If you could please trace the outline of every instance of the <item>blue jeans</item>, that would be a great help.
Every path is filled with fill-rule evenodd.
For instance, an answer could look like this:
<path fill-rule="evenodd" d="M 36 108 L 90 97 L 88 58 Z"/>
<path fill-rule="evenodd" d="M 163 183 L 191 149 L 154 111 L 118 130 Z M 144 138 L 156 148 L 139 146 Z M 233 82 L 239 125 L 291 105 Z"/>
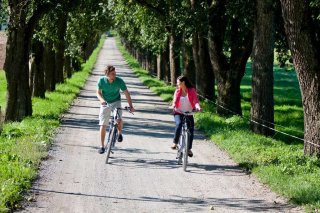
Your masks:
<path fill-rule="evenodd" d="M 175 114 L 174 117 L 176 125 L 175 130 L 174 138 L 173 143 L 178 144 L 182 128 L 182 123 L 184 116 L 184 115 L 179 114 Z M 192 149 L 192 145 L 194 136 L 194 117 L 192 116 L 186 116 L 187 126 L 189 128 L 190 134 L 190 138 L 189 145 L 188 149 Z"/>

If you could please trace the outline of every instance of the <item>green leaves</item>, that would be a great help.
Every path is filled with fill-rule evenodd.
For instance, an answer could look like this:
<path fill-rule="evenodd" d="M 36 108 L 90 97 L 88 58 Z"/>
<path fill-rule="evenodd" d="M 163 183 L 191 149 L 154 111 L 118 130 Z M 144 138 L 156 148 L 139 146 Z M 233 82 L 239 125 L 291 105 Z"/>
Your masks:
<path fill-rule="evenodd" d="M 7 23 L 8 19 L 7 21 L 8 12 L 7 7 L 8 9 L 8 4 L 7 0 L 2 0 L 0 4 L 0 24 L 4 24 Z"/>
<path fill-rule="evenodd" d="M 111 10 L 113 18 L 115 22 L 115 26 L 119 34 L 130 42 L 131 42 L 137 45 L 137 47 L 156 52 L 163 47 L 166 40 L 166 32 L 164 23 L 155 16 L 154 13 L 146 8 L 136 4 L 119 1 L 114 1 Z"/>

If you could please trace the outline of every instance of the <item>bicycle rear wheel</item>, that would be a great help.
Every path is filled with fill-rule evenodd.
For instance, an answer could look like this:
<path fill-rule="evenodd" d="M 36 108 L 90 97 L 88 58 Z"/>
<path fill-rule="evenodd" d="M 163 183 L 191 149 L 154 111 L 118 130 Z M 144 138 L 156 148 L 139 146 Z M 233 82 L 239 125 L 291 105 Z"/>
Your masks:
<path fill-rule="evenodd" d="M 110 139 L 107 145 L 106 156 L 106 162 L 104 163 L 108 164 L 108 162 L 110 155 L 111 150 L 115 142 L 116 138 L 116 127 L 114 126 L 111 131 L 110 135 Z"/>
<path fill-rule="evenodd" d="M 184 140 L 185 140 L 184 146 L 183 157 L 183 169 L 185 172 L 187 168 L 188 158 L 188 151 L 189 137 L 188 133 L 185 131 L 183 132 L 184 136 Z"/>

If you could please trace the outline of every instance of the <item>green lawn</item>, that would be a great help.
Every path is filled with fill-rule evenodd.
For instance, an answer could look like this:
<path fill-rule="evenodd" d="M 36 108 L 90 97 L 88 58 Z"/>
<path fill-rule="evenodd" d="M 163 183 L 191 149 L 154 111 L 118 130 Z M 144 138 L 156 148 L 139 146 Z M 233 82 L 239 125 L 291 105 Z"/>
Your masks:
<path fill-rule="evenodd" d="M 297 78 L 295 72 L 291 71 L 287 72 L 275 65 L 274 70 L 274 91 L 275 113 L 275 119 L 276 129 L 294 135 L 298 137 L 303 138 L 303 130 L 304 126 L 303 119 L 303 112 L 301 100 L 301 95 Z M 241 88 L 241 93 L 243 97 L 242 106 L 244 110 L 244 117 L 249 118 L 250 116 L 250 108 L 251 86 L 251 64 L 248 63 L 246 73 L 242 81 Z M 288 138 L 282 135 L 277 135 L 275 137 L 288 142 L 294 139 Z"/>
<path fill-rule="evenodd" d="M 71 79 L 67 79 L 65 83 L 57 85 L 55 92 L 46 92 L 46 99 L 32 98 L 33 108 L 33 115 L 24 119 L 20 122 L 4 123 L 0 136 L 0 212 L 8 212 L 15 208 L 19 208 L 19 203 L 23 198 L 23 194 L 31 185 L 33 180 L 37 177 L 38 169 L 41 160 L 47 156 L 47 150 L 52 140 L 55 130 L 59 126 L 60 120 L 60 116 L 69 108 L 70 104 L 80 91 L 93 67 L 99 51 L 103 45 L 104 39 L 102 38 L 97 49 L 93 53 L 88 61 L 82 65 L 82 70 L 74 73 Z M 3 82 L 5 83 L 3 72 L 0 72 L 0 103 L 4 104 L 5 87 L 3 87 Z"/>
<path fill-rule="evenodd" d="M 205 112 L 196 115 L 196 124 L 205 134 L 209 138 L 213 141 L 220 147 L 228 152 L 231 157 L 246 171 L 255 173 L 262 182 L 268 185 L 274 191 L 286 197 L 293 203 L 304 206 L 307 212 L 313 212 L 320 209 L 320 162 L 317 158 L 304 156 L 302 142 L 278 133 L 273 137 L 266 137 L 252 133 L 249 128 L 251 85 L 251 66 L 248 62 L 246 73 L 243 79 L 241 86 L 243 117 L 235 116 L 228 118 L 219 117 L 215 112 L 215 105 L 207 101 L 201 102 Z M 276 129 L 303 138 L 303 112 L 299 87 L 296 75 L 293 71 L 287 72 L 275 65 L 274 70 L 275 85 L 274 86 L 275 110 L 275 123 L 282 126 L 276 126 Z M 126 60 L 143 82 L 166 101 L 172 101 L 173 92 L 175 88 L 164 83 L 151 76 L 139 66 L 136 60 L 127 52 L 118 40 L 117 44 Z"/>

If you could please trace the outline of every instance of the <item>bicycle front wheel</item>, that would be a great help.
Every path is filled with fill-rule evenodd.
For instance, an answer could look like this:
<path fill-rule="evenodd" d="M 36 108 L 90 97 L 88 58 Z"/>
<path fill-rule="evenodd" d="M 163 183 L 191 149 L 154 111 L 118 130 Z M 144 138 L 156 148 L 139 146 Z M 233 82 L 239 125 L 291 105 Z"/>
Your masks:
<path fill-rule="evenodd" d="M 182 164 L 183 153 L 184 147 L 184 138 L 183 134 L 181 134 L 179 139 L 179 143 L 177 149 L 177 154 L 176 158 L 178 161 L 179 166 L 181 164 Z"/>
<path fill-rule="evenodd" d="M 108 162 L 110 155 L 112 147 L 115 142 L 116 138 L 116 127 L 114 126 L 111 131 L 110 135 L 110 139 L 107 145 L 106 156 L 106 164 L 108 164 Z"/>
<path fill-rule="evenodd" d="M 185 131 L 183 132 L 184 136 L 185 144 L 184 143 L 183 159 L 183 169 L 185 172 L 187 168 L 188 158 L 188 154 L 189 140 L 189 136 L 187 132 Z"/>

